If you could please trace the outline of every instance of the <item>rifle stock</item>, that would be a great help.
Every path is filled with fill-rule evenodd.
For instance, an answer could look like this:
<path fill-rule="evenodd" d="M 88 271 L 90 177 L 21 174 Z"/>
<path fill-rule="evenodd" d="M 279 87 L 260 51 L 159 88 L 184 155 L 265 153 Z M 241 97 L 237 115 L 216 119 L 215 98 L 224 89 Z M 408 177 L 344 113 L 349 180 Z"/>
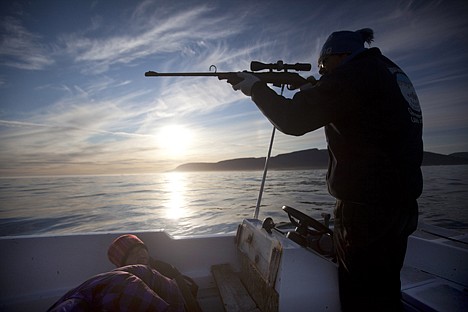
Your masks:
<path fill-rule="evenodd" d="M 295 73 L 287 72 L 245 72 L 250 73 L 256 76 L 262 81 L 266 83 L 271 83 L 275 86 L 279 87 L 283 85 L 287 85 L 289 90 L 293 90 L 298 88 L 303 85 L 312 82 Z M 194 77 L 198 76 L 211 77 L 218 77 L 219 80 L 227 80 L 229 83 L 234 84 L 241 82 L 243 79 L 238 77 L 236 72 L 190 72 L 168 73 L 161 73 L 153 71 L 149 71 L 145 73 L 145 77 Z"/>

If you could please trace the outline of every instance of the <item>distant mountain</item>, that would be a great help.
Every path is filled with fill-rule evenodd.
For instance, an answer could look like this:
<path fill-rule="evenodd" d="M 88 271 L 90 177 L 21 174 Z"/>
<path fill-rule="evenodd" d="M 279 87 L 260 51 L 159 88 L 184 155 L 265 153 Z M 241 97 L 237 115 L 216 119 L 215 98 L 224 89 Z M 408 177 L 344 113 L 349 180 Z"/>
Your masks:
<path fill-rule="evenodd" d="M 464 158 L 468 158 L 468 152 L 457 152 L 459 153 L 454 153 L 448 155 L 450 156 Z"/>
<path fill-rule="evenodd" d="M 449 155 L 446 155 L 429 152 L 424 152 L 423 162 L 423 166 L 446 165 L 459 165 L 468 164 L 468 153 L 457 153 Z M 464 157 L 462 156 L 453 156 L 456 155 L 461 155 L 465 155 Z"/>
<path fill-rule="evenodd" d="M 275 156 L 270 158 L 268 168 L 272 170 L 285 170 L 308 169 L 324 169 L 328 167 L 328 150 L 309 149 Z M 265 157 L 257 158 L 242 158 L 226 160 L 214 163 L 187 163 L 179 166 L 173 171 L 233 171 L 240 170 L 244 171 L 253 170 L 263 170 L 265 162 Z M 423 161 L 423 166 L 446 165 L 459 165 L 468 164 L 468 153 L 458 153 L 446 155 L 429 152 L 424 152 Z M 458 156 L 458 154 L 466 156 Z"/>

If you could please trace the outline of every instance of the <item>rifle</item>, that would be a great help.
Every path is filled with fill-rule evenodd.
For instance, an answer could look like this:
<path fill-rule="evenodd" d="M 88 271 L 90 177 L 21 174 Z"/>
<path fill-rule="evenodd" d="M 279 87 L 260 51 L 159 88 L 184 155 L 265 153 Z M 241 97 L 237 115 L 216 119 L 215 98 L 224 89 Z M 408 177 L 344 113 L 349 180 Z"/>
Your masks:
<path fill-rule="evenodd" d="M 256 61 L 252 61 L 250 65 L 251 71 L 247 72 L 255 75 L 262 81 L 266 83 L 271 83 L 278 88 L 286 85 L 289 90 L 294 90 L 307 83 L 314 83 L 314 82 L 303 77 L 296 73 L 287 72 L 288 70 L 303 71 L 310 71 L 312 65 L 305 63 L 287 64 L 280 60 L 277 63 L 267 64 Z M 190 72 L 168 73 L 163 73 L 152 71 L 145 72 L 145 77 L 154 77 L 193 76 L 218 77 L 219 81 L 225 79 L 230 83 L 234 85 L 242 81 L 244 79 L 238 77 L 236 72 L 217 72 L 216 67 L 217 66 L 211 65 L 210 68 L 210 72 Z M 263 70 L 269 70 L 267 71 L 257 72 Z M 215 71 L 211 71 L 212 67 Z M 279 71 L 275 73 L 273 70 Z"/>

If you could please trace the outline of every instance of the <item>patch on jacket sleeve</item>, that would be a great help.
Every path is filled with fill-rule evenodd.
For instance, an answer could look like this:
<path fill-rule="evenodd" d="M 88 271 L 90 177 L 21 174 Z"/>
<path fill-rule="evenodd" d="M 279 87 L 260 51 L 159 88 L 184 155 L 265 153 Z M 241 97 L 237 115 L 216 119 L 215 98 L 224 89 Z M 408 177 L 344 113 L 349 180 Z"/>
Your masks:
<path fill-rule="evenodd" d="M 400 89 L 401 93 L 408 104 L 408 111 L 411 116 L 411 121 L 414 123 L 422 123 L 422 116 L 421 109 L 418 97 L 416 93 L 415 89 L 407 75 L 398 67 L 389 67 L 388 69 L 395 77 L 397 83 Z"/>

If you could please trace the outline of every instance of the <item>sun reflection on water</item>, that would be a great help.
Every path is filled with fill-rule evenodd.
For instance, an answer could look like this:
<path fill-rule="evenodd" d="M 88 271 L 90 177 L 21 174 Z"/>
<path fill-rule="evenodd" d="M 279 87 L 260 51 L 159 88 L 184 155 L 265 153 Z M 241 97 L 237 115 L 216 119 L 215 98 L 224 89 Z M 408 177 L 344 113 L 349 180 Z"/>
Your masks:
<path fill-rule="evenodd" d="M 167 180 L 165 184 L 165 192 L 167 195 L 167 201 L 164 205 L 166 209 L 165 216 L 169 219 L 179 219 L 186 214 L 186 199 L 185 197 L 187 189 L 186 184 L 186 178 L 184 173 L 178 172 L 171 172 L 166 174 L 167 176 Z"/>

